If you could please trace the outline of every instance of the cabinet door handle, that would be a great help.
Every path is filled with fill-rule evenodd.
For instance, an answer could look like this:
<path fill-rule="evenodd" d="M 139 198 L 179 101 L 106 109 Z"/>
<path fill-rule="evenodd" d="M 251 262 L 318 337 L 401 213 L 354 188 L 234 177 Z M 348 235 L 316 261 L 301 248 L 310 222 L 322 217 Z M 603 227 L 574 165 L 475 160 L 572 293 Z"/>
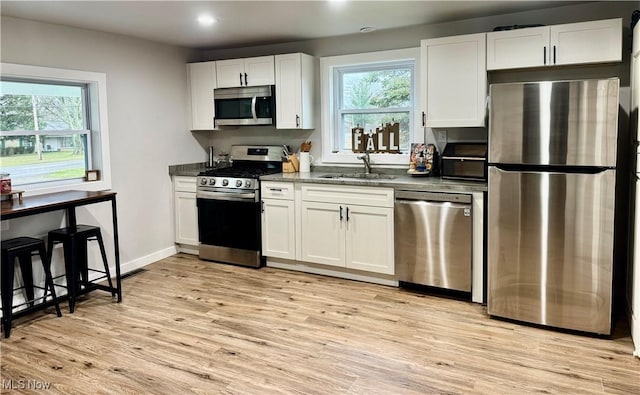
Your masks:
<path fill-rule="evenodd" d="M 242 73 L 239 74 L 240 82 L 241 87 L 243 84 L 242 77 Z"/>
<path fill-rule="evenodd" d="M 282 190 L 281 188 L 269 188 L 270 191 L 279 192 L 283 191 Z"/>
<path fill-rule="evenodd" d="M 343 219 L 343 208 L 341 205 L 339 208 L 339 218 L 341 222 Z"/>
<path fill-rule="evenodd" d="M 422 126 L 425 127 L 426 125 L 426 115 L 424 111 L 422 113 Z"/>
<path fill-rule="evenodd" d="M 346 210 L 346 221 L 348 222 L 350 218 L 349 215 L 349 208 L 347 205 Z"/>
<path fill-rule="evenodd" d="M 296 127 L 300 127 L 300 119 L 299 115 L 296 115 Z"/>
<path fill-rule="evenodd" d="M 543 60 L 544 58 L 543 64 L 546 65 L 547 63 L 546 57 L 547 53 L 547 48 L 545 45 L 543 48 Z"/>
<path fill-rule="evenodd" d="M 245 86 L 248 86 L 247 77 L 247 73 L 244 73 L 244 76 Z"/>
<path fill-rule="evenodd" d="M 261 211 L 263 214 L 265 210 L 264 209 L 264 202 L 265 201 L 261 200 Z"/>
<path fill-rule="evenodd" d="M 553 64 L 556 64 L 556 47 L 554 44 L 553 49 Z"/>

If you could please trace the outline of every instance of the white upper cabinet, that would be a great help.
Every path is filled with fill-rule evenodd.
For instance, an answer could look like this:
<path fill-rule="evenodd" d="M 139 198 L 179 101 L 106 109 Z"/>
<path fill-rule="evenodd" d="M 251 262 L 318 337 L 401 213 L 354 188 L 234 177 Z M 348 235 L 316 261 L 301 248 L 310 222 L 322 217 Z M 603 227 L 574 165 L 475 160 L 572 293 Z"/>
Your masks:
<path fill-rule="evenodd" d="M 550 56 L 554 64 L 561 65 L 584 63 L 613 62 L 618 62 L 622 60 L 622 18 L 614 19 L 561 25 L 551 26 L 550 32 L 551 52 Z"/>
<path fill-rule="evenodd" d="M 300 53 L 292 53 L 294 54 L 276 55 L 275 60 L 276 112 L 276 129 L 314 129 L 314 89 L 315 67 L 315 57 Z"/>
<path fill-rule="evenodd" d="M 216 62 L 204 62 L 187 64 L 191 104 L 191 130 L 210 130 L 214 129 L 214 90 L 216 87 Z"/>
<path fill-rule="evenodd" d="M 549 27 L 545 26 L 541 27 L 537 27 L 487 33 L 487 70 L 504 69 L 535 67 L 542 66 L 548 63 L 549 55 Z"/>
<path fill-rule="evenodd" d="M 420 95 L 424 108 L 422 112 L 423 126 L 430 127 L 469 127 L 484 126 L 485 120 L 485 104 L 487 89 L 486 56 L 486 33 L 421 40 L 421 74 Z"/>
<path fill-rule="evenodd" d="M 222 60 L 216 62 L 217 76 L 217 88 L 223 88 L 249 86 L 274 85 L 274 56 L 264 56 L 262 57 L 244 58 L 240 59 Z"/>
<path fill-rule="evenodd" d="M 622 18 L 548 26 L 493 32 L 487 33 L 487 69 L 492 70 L 579 64 L 610 62 L 619 62 L 622 58 Z"/>

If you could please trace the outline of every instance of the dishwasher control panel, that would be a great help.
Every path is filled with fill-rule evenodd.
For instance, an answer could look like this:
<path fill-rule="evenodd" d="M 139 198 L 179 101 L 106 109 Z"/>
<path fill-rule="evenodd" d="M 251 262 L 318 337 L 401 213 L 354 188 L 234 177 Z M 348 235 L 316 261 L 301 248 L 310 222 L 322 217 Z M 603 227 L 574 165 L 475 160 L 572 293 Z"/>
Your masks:
<path fill-rule="evenodd" d="M 412 191 L 406 190 L 396 190 L 395 195 L 396 199 L 418 200 L 429 201 L 446 202 L 450 202 L 466 204 L 470 204 L 472 201 L 472 196 L 468 194 L 443 193 L 437 192 Z"/>

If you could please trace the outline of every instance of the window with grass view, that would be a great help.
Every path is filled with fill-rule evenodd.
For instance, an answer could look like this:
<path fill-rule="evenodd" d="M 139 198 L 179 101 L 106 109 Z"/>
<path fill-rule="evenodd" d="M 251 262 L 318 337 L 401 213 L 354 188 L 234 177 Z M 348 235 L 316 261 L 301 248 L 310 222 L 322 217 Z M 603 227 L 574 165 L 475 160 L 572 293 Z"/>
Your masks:
<path fill-rule="evenodd" d="M 35 81 L 13 80 L 1 80 L 0 85 L 0 172 L 9 173 L 14 186 L 60 181 L 82 178 L 91 161 L 89 149 L 91 146 L 87 102 L 87 86 Z"/>
<path fill-rule="evenodd" d="M 402 152 L 407 152 L 409 148 L 413 115 L 413 105 L 414 65 L 412 61 L 366 64 L 353 66 L 335 67 L 334 72 L 334 106 L 334 145 L 337 150 L 343 152 L 352 152 L 352 128 L 359 127 L 364 128 L 365 133 L 375 132 L 377 127 L 382 127 L 384 124 L 398 122 L 400 127 L 400 148 Z"/>

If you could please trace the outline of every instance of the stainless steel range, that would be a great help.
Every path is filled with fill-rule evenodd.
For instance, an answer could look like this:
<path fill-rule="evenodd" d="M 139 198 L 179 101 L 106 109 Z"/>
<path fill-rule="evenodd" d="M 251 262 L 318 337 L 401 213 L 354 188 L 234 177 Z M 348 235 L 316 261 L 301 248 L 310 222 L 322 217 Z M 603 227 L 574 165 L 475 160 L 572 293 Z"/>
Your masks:
<path fill-rule="evenodd" d="M 238 145 L 231 148 L 231 167 L 216 169 L 201 173 L 197 176 L 197 197 L 199 240 L 199 255 L 200 259 L 260 268 L 265 263 L 261 253 L 261 217 L 259 176 L 281 172 L 281 156 L 283 152 L 283 146 L 268 146 Z"/>

